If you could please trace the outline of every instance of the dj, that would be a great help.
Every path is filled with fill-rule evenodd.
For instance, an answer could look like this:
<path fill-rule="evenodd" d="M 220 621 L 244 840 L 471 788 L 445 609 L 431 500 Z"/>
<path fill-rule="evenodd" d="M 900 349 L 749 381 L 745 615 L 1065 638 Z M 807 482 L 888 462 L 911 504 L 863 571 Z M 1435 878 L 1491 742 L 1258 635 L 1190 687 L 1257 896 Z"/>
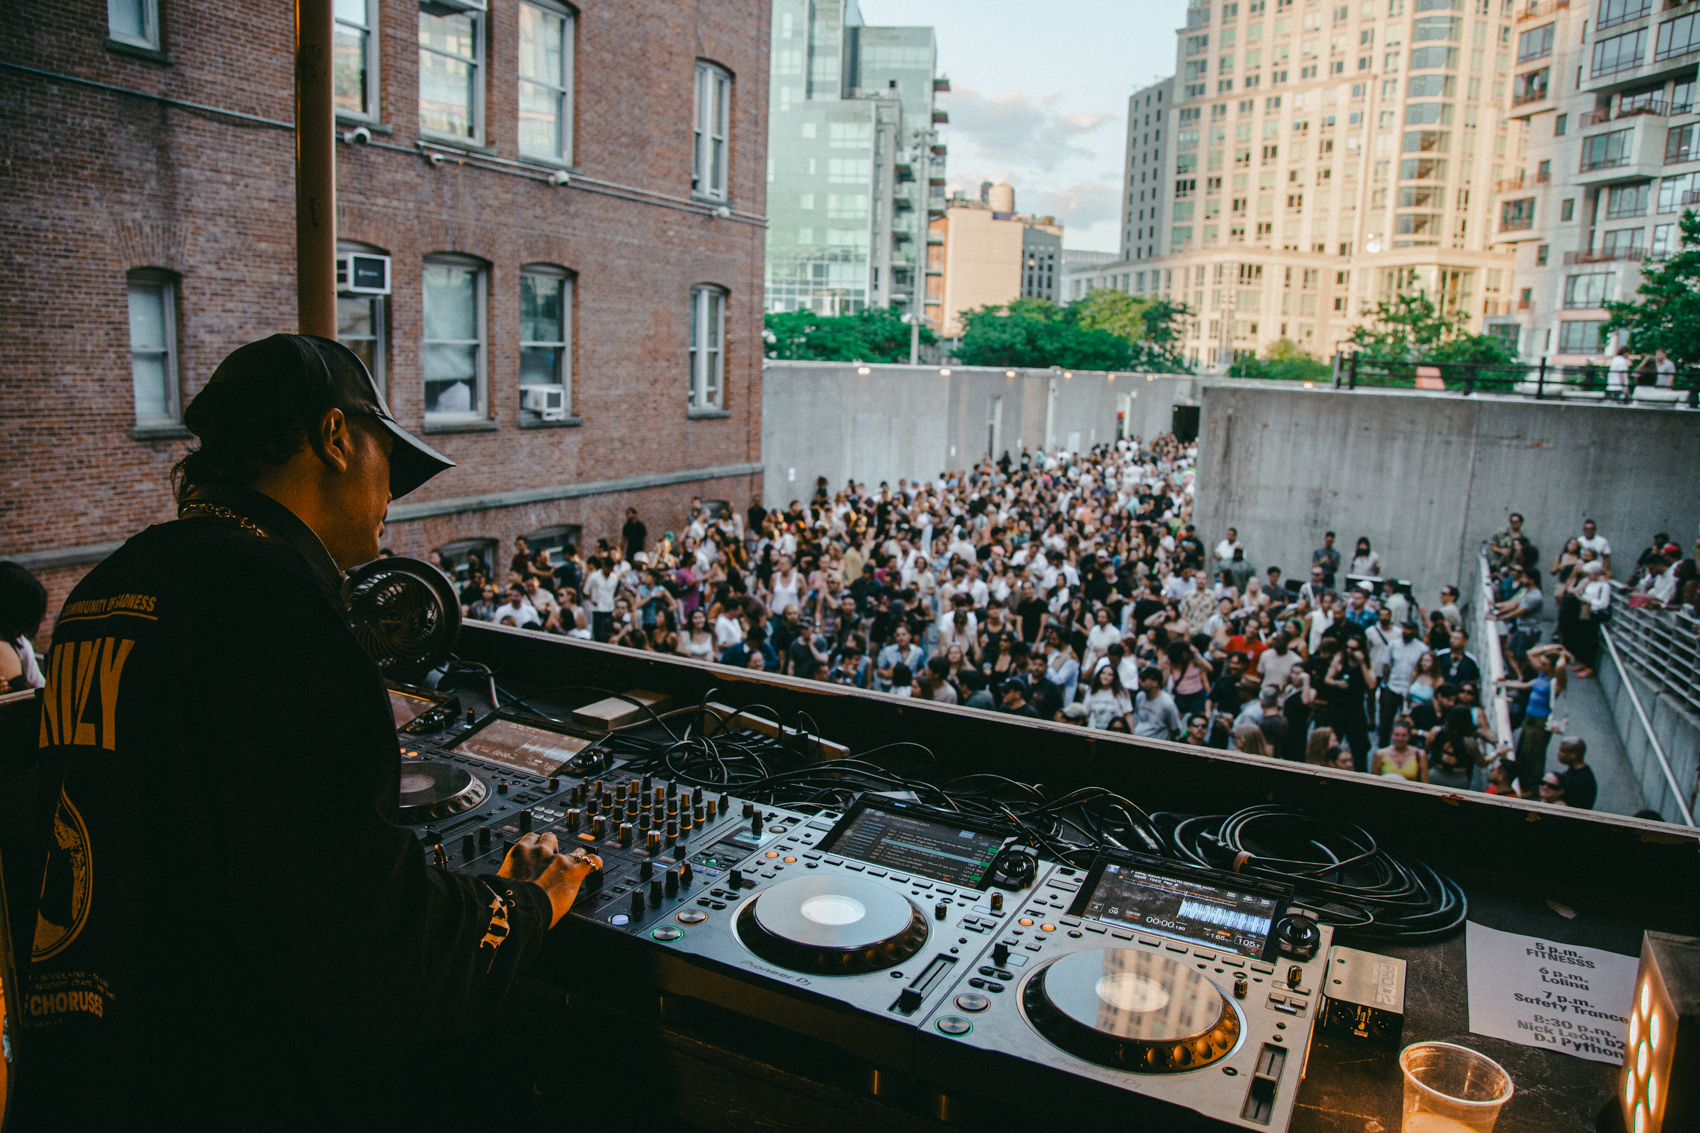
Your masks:
<path fill-rule="evenodd" d="M 142 531 L 92 571 L 72 592 L 54 631 L 40 732 L 43 796 L 39 826 L 46 866 L 32 950 L 21 948 L 24 1029 L 17 1046 L 13 1127 L 28 1130 L 156 1127 L 183 1130 L 435 1128 L 444 1116 L 418 1108 L 450 1080 L 445 1045 L 489 1014 L 599 860 L 580 851 L 562 856 L 552 835 L 523 837 L 494 876 L 472 879 L 427 866 L 415 836 L 396 824 L 399 760 L 393 720 L 379 672 L 350 633 L 340 596 L 341 571 L 376 557 L 387 505 L 453 464 L 397 425 L 366 368 L 347 348 L 327 339 L 278 334 L 232 352 L 188 407 L 184 422 L 201 443 L 176 466 L 179 520 Z"/>

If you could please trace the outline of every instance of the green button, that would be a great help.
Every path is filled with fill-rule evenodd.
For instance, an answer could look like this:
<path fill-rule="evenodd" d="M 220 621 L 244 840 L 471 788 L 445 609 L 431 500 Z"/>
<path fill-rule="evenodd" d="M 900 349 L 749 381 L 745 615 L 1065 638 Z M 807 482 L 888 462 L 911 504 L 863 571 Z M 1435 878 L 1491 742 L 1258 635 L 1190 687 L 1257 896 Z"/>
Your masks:
<path fill-rule="evenodd" d="M 663 925 L 652 930 L 651 935 L 653 939 L 663 942 L 671 942 L 680 939 L 683 935 L 683 931 L 676 927 Z"/>
<path fill-rule="evenodd" d="M 939 1018 L 934 1026 L 942 1033 L 951 1036 L 964 1036 L 972 1030 L 972 1025 L 968 1019 L 954 1015 L 947 1015 Z"/>

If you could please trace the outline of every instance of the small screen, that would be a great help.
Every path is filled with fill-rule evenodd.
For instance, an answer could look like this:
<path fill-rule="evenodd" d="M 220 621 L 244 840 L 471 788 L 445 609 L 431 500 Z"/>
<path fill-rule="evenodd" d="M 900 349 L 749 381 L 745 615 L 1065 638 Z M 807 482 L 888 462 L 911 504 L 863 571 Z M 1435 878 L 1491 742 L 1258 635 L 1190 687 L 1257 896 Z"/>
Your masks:
<path fill-rule="evenodd" d="M 400 729 L 435 706 L 433 701 L 390 689 L 388 693 L 396 728 Z"/>
<path fill-rule="evenodd" d="M 1109 862 L 1082 913 L 1108 923 L 1135 926 L 1168 936 L 1217 946 L 1255 957 L 1263 955 L 1278 907 L 1278 898 L 1266 893 L 1249 893 Z"/>
<path fill-rule="evenodd" d="M 867 806 L 854 816 L 840 834 L 822 848 L 872 864 L 915 874 L 946 883 L 979 888 L 1005 840 L 1002 836 L 945 824 L 934 817 L 896 813 Z"/>
<path fill-rule="evenodd" d="M 590 740 L 564 735 L 498 718 L 456 746 L 453 751 L 518 772 L 545 777 L 557 774 L 561 766 L 589 745 Z"/>

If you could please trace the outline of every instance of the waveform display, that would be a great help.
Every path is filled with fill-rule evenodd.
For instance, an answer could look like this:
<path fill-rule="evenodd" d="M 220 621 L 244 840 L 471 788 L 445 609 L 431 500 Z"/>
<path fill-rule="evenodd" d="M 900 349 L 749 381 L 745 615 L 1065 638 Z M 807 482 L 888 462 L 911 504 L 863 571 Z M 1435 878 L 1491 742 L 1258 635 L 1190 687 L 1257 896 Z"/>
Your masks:
<path fill-rule="evenodd" d="M 1261 934 L 1267 933 L 1270 925 L 1269 919 L 1252 916 L 1237 910 L 1183 898 L 1180 904 L 1179 915 L 1184 918 L 1203 921 L 1237 931 Z"/>

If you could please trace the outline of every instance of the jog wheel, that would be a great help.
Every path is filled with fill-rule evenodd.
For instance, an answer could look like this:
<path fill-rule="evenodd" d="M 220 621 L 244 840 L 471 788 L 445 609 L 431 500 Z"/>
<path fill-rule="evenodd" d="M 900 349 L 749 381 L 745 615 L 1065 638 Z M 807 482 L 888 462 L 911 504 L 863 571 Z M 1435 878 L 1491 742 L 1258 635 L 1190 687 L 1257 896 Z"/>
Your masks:
<path fill-rule="evenodd" d="M 775 885 L 758 893 L 738 914 L 735 927 L 742 942 L 759 957 L 787 969 L 821 975 L 855 975 L 891 968 L 919 952 L 928 937 L 928 923 L 923 912 L 897 891 L 872 880 L 846 875 L 825 874 L 801 877 Z"/>
<path fill-rule="evenodd" d="M 415 823 L 452 816 L 474 808 L 488 796 L 488 787 L 482 779 L 457 766 L 437 761 L 403 761 L 401 766 L 399 810 L 402 823 Z"/>
<path fill-rule="evenodd" d="M 1194 968 L 1158 954 L 1132 949 L 1113 948 L 1070 954 L 1038 971 L 1027 983 L 1022 1000 L 1029 1021 L 1050 1042 L 1078 1058 L 1113 1069 L 1153 1074 L 1191 1071 L 1220 1060 L 1236 1046 L 1241 1030 L 1239 1015 L 1214 984 Z"/>

